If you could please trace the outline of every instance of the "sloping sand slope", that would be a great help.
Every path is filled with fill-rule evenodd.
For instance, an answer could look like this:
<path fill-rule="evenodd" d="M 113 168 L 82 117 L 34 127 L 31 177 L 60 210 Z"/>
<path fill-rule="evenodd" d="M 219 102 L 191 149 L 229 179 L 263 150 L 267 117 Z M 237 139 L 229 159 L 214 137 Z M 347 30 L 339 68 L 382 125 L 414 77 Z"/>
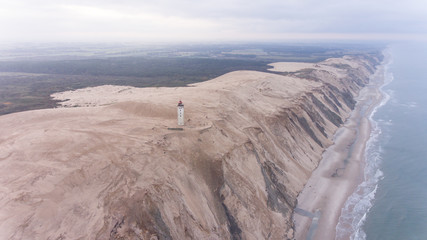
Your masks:
<path fill-rule="evenodd" d="M 53 98 L 65 100 L 62 108 L 24 112 L 0 116 L 0 239 L 7 239 L 129 239 L 268 239 L 293 238 L 292 210 L 296 205 L 296 198 L 318 163 L 325 148 L 330 145 L 333 134 L 348 116 L 354 104 L 353 98 L 367 81 L 376 59 L 360 58 L 333 59 L 323 62 L 309 72 L 282 75 L 249 71 L 236 71 L 206 82 L 178 88 L 149 88 L 141 89 L 123 86 L 102 86 L 54 94 Z M 184 101 L 186 124 L 183 131 L 167 130 L 176 126 L 176 105 L 179 100 Z"/>

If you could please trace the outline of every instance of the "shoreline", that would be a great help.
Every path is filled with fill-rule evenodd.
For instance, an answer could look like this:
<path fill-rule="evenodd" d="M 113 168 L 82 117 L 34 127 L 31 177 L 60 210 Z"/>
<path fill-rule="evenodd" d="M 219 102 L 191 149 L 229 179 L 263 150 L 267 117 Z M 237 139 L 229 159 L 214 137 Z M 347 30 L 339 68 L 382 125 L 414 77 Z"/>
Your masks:
<path fill-rule="evenodd" d="M 371 123 L 370 118 L 371 114 L 381 102 L 383 98 L 380 89 L 384 82 L 384 70 L 385 64 L 380 64 L 376 71 L 371 77 L 370 83 L 361 90 L 358 97 L 356 106 L 347 120 L 337 131 L 334 136 L 332 145 L 326 149 L 318 166 L 307 182 L 303 190 L 298 197 L 298 204 L 293 215 L 293 220 L 295 224 L 295 239 L 307 239 L 314 240 L 335 239 L 337 226 L 341 212 L 349 196 L 355 191 L 358 186 L 364 179 L 365 157 L 365 149 L 371 133 Z M 339 239 L 349 239 L 349 235 Z"/>

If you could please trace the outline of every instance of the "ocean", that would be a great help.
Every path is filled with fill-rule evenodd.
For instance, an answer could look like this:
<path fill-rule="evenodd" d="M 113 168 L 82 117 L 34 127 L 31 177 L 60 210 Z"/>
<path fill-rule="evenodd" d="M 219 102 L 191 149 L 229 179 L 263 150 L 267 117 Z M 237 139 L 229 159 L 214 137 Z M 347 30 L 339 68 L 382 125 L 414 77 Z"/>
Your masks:
<path fill-rule="evenodd" d="M 370 116 L 372 127 L 370 139 L 367 144 L 365 155 L 366 160 L 365 173 L 365 180 L 349 198 L 343 210 L 341 218 L 352 219 L 351 227 L 352 231 L 351 239 L 384 240 L 397 240 L 427 239 L 427 44 L 415 43 L 407 43 L 405 44 L 393 44 L 385 52 L 391 57 L 385 67 L 385 85 L 381 88 L 384 95 L 383 101 Z M 344 230 L 343 226 L 339 223 L 337 227 L 337 236 Z"/>

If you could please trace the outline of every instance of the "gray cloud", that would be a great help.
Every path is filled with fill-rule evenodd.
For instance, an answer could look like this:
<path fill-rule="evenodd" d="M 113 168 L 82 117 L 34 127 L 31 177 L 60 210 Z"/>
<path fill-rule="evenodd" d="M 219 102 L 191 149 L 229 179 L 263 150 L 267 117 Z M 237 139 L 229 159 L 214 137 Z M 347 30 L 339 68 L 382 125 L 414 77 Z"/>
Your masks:
<path fill-rule="evenodd" d="M 0 40 L 13 41 L 21 40 L 26 41 L 64 41 L 68 40 L 75 41 L 139 41 L 172 40 L 209 40 L 274 39 L 286 38 L 288 36 L 317 36 L 361 35 L 372 36 L 427 35 L 427 6 L 422 0 L 392 1 L 381 0 L 371 1 L 364 0 L 354 1 L 330 0 L 319 1 L 309 0 L 272 0 L 254 1 L 232 0 L 180 0 L 124 0 L 120 1 L 107 0 L 75 1 L 55 0 L 34 0 L 8 1 L 0 0 Z"/>

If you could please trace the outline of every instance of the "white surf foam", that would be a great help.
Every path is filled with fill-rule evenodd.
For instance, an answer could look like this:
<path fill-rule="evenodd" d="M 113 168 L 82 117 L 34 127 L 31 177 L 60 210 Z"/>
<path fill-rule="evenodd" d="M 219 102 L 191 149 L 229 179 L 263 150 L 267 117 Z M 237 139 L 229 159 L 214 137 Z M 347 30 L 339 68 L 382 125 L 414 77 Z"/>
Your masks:
<path fill-rule="evenodd" d="M 384 83 L 380 88 L 383 95 L 383 98 L 380 104 L 374 109 L 369 118 L 371 122 L 372 129 L 369 140 L 366 142 L 365 158 L 364 181 L 357 187 L 355 192 L 348 198 L 342 210 L 336 230 L 336 239 L 342 239 L 349 235 L 352 240 L 366 239 L 366 235 L 363 230 L 363 225 L 366 219 L 367 214 L 372 206 L 379 180 L 383 178 L 383 174 L 379 168 L 381 161 L 381 154 L 382 150 L 378 143 L 378 139 L 382 132 L 378 122 L 374 121 L 373 117 L 379 108 L 383 106 L 390 100 L 390 95 L 382 89 L 393 80 L 393 75 L 388 70 L 391 60 L 390 58 L 384 66 L 384 70 L 385 76 Z M 391 55 L 385 53 L 388 57 Z"/>

